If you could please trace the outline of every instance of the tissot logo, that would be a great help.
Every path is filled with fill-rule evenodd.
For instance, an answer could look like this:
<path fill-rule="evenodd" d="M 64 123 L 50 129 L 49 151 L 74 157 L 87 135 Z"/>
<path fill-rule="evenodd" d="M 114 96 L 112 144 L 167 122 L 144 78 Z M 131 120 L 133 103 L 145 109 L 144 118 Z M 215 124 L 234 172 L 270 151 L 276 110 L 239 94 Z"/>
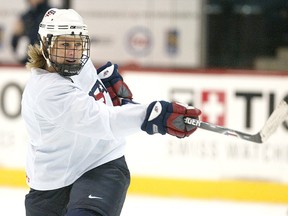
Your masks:
<path fill-rule="evenodd" d="M 201 98 L 202 104 L 202 120 L 204 121 L 213 123 L 219 125 L 224 125 L 225 123 L 225 117 L 226 97 L 225 92 L 221 91 L 217 91 L 211 90 L 209 91 L 207 90 L 202 92 Z"/>
<path fill-rule="evenodd" d="M 205 89 L 199 90 L 180 88 L 170 89 L 170 101 L 175 101 L 185 103 L 196 107 L 201 109 L 202 113 L 200 117 L 202 121 L 222 126 L 225 126 L 232 119 L 228 119 L 233 117 L 235 122 L 237 118 L 243 122 L 241 126 L 248 129 L 253 127 L 259 123 L 254 120 L 257 118 L 268 118 L 271 113 L 275 109 L 277 98 L 284 98 L 281 96 L 277 96 L 275 92 L 249 91 L 244 91 L 236 90 L 230 94 L 226 90 L 220 89 Z M 286 130 L 288 130 L 288 121 L 282 123 L 282 127 Z M 258 111 L 261 107 L 261 112 Z M 228 113 L 234 113 L 231 115 Z"/>
<path fill-rule="evenodd" d="M 170 92 L 172 101 L 176 101 L 180 102 L 197 107 L 199 107 L 202 111 L 201 119 L 208 122 L 219 125 L 225 125 L 225 120 L 226 100 L 226 96 L 225 91 L 219 90 L 203 90 L 197 94 L 197 98 L 199 98 L 200 99 L 196 100 L 196 95 L 194 90 L 188 89 L 172 89 Z"/>

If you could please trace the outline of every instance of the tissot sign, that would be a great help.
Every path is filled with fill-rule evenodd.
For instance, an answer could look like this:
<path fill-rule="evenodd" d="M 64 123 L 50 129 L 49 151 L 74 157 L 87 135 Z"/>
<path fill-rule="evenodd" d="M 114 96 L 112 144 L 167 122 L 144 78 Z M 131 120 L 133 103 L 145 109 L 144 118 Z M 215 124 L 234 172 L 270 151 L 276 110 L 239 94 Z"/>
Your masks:
<path fill-rule="evenodd" d="M 167 176 L 177 176 L 182 178 L 219 179 L 227 178 L 231 179 L 262 179 L 288 182 L 288 176 L 283 173 L 288 173 L 288 143 L 287 139 L 288 133 L 287 118 L 284 122 L 266 143 L 258 144 L 238 139 L 232 136 L 225 136 L 205 130 L 199 129 L 191 136 L 185 139 L 175 139 L 168 136 L 162 136 L 144 139 L 139 135 L 133 137 L 129 143 L 131 149 L 136 142 L 140 151 L 134 161 L 135 169 L 132 164 L 132 170 L 137 173 L 139 169 L 148 175 Z M 258 133 L 275 107 L 288 93 L 287 83 L 288 75 L 262 75 L 243 73 L 234 74 L 210 73 L 206 74 L 200 71 L 183 72 L 179 71 L 166 73 L 149 70 L 141 73 L 125 73 L 124 78 L 134 95 L 134 99 L 143 103 L 161 99 L 181 102 L 195 106 L 202 110 L 201 120 L 251 134 Z M 148 152 L 151 164 L 146 160 L 145 164 L 138 162 L 145 158 L 140 158 L 144 148 L 154 149 Z M 128 155 L 133 159 L 134 153 Z M 151 170 L 151 166 L 158 171 Z"/>
<path fill-rule="evenodd" d="M 287 182 L 288 162 L 287 119 L 270 138 L 266 143 L 260 145 L 199 129 L 190 138 L 178 139 L 168 136 L 156 135 L 152 136 L 142 133 L 127 138 L 127 156 L 131 169 L 134 174 L 154 176 L 163 176 L 204 179 L 234 178 L 269 179 Z M 165 70 L 157 71 L 130 71 L 120 68 L 125 81 L 133 92 L 134 100 L 141 103 L 148 103 L 159 99 L 182 102 L 199 107 L 202 111 L 201 120 L 224 126 L 233 129 L 253 134 L 259 131 L 277 104 L 288 94 L 287 83 L 288 76 L 267 75 L 267 76 L 235 74 L 205 74 L 201 72 L 194 71 L 182 73 L 181 70 L 174 73 Z M 25 163 L 25 155 L 27 140 L 27 134 L 20 114 L 21 102 L 21 95 L 30 74 L 25 68 L 0 68 L 0 98 L 1 102 L 0 111 L 0 147 L 1 151 L 0 164 L 4 166 L 18 166 L 23 167 Z"/>

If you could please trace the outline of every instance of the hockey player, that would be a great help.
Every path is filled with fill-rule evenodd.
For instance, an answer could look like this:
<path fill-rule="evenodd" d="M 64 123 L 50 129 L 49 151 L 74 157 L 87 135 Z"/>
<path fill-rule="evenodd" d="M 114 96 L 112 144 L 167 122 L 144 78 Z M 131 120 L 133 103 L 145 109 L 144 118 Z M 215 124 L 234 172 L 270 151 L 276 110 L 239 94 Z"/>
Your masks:
<path fill-rule="evenodd" d="M 22 114 L 29 136 L 26 171 L 27 175 L 27 180 L 30 190 L 25 199 L 26 216 L 50 215 L 87 216 L 91 215 L 112 216 L 119 216 L 125 199 L 130 180 L 130 173 L 125 161 L 124 152 L 124 137 L 142 130 L 150 134 L 168 134 L 182 138 L 191 135 L 197 128 L 184 124 L 183 117 L 189 116 L 197 119 L 201 111 L 195 108 L 164 101 L 155 101 L 147 105 L 135 104 L 127 104 L 122 106 L 122 98 L 132 100 L 132 93 L 118 72 L 118 66 L 109 62 L 97 71 L 90 60 L 90 43 L 87 28 L 79 14 L 71 9 L 60 9 L 52 8 L 46 12 L 39 27 L 40 45 L 30 45 L 28 52 L 29 58 L 27 66 L 31 71 L 31 76 L 24 90 L 22 101 Z"/>

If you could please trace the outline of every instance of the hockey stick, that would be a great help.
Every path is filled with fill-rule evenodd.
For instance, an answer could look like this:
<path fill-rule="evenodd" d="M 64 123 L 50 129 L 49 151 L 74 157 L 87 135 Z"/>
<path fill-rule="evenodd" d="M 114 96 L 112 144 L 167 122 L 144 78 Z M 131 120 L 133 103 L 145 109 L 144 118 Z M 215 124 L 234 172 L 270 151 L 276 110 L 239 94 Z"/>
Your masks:
<path fill-rule="evenodd" d="M 258 133 L 254 134 L 249 134 L 235 130 L 231 129 L 205 122 L 195 119 L 189 117 L 185 117 L 184 120 L 186 124 L 192 125 L 205 130 L 211 131 L 225 135 L 231 135 L 236 137 L 242 139 L 257 143 L 261 143 L 266 142 L 269 137 L 275 132 L 278 127 L 288 116 L 288 96 L 286 96 L 279 104 L 274 110 L 267 120 L 262 128 Z"/>

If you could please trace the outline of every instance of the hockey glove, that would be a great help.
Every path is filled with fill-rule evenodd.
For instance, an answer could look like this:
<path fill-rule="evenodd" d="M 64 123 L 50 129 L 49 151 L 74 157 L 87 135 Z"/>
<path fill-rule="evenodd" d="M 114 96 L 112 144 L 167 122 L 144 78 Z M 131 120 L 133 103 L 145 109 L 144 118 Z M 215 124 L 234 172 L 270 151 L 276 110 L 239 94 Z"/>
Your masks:
<path fill-rule="evenodd" d="M 116 64 L 112 64 L 111 62 L 107 62 L 106 64 L 97 69 L 97 71 L 98 75 L 105 86 L 112 100 L 114 106 L 118 106 L 122 105 L 121 100 L 121 98 L 132 100 L 132 93 L 126 83 L 124 82 L 122 77 L 118 71 L 118 65 Z"/>
<path fill-rule="evenodd" d="M 171 103 L 164 101 L 153 101 L 148 107 L 146 112 L 146 116 L 144 121 L 142 124 L 141 129 L 149 134 L 159 133 L 163 135 L 167 133 L 176 137 L 181 138 L 187 137 L 191 135 L 197 128 L 197 127 L 190 125 L 184 124 L 184 117 L 190 117 L 198 119 L 201 112 L 200 110 L 195 108 L 191 106 L 183 105 L 175 102 Z"/>

